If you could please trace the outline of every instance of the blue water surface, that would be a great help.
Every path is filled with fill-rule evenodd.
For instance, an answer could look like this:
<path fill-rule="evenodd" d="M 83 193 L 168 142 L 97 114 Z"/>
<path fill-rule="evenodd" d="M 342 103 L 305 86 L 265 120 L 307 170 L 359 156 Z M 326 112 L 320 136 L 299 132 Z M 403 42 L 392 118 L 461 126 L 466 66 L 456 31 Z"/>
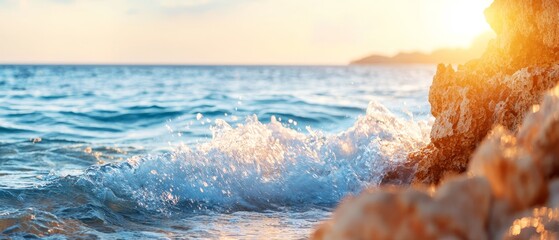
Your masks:
<path fill-rule="evenodd" d="M 427 96 L 435 65 L 363 66 L 46 66 L 0 66 L 0 237 L 87 238 L 212 238 L 257 239 L 261 238 L 294 239 L 306 238 L 315 225 L 329 216 L 333 208 L 343 197 L 377 184 L 383 173 L 394 162 L 402 161 L 407 152 L 425 144 L 428 139 L 430 112 Z"/>

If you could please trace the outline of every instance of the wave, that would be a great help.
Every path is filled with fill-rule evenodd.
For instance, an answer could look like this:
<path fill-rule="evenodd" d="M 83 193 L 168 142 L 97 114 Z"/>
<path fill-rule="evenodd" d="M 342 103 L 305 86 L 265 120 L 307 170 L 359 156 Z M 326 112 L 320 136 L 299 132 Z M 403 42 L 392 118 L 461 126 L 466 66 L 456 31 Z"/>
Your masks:
<path fill-rule="evenodd" d="M 67 177 L 61 180 L 90 194 L 100 201 L 110 206 L 125 206 L 129 209 L 162 213 L 206 210 L 229 211 L 246 210 L 259 211 L 289 206 L 335 206 L 345 195 L 357 193 L 365 188 L 379 183 L 385 171 L 403 161 L 411 150 L 420 148 L 428 143 L 429 124 L 398 118 L 379 103 L 371 102 L 365 115 L 358 118 L 352 127 L 336 135 L 328 135 L 307 127 L 308 134 L 295 131 L 272 117 L 269 123 L 261 123 L 256 116 L 248 117 L 244 123 L 233 127 L 223 120 L 216 120 L 211 128 L 212 140 L 190 147 L 183 145 L 169 154 L 134 157 L 120 163 L 91 167 L 82 175 L 75 177 Z"/>
<path fill-rule="evenodd" d="M 3 127 L 5 126 L 0 126 L 0 133 L 31 133 L 35 132 L 35 131 L 27 129 L 19 128 L 11 126 L 9 126 Z"/>

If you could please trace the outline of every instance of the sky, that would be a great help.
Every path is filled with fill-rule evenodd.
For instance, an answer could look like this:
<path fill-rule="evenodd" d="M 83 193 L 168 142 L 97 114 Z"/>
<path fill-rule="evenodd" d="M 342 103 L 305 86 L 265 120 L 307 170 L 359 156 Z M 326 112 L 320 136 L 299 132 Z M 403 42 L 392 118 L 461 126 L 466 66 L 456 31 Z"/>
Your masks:
<path fill-rule="evenodd" d="M 467 47 L 476 36 L 491 30 L 484 20 L 483 10 L 491 4 L 491 0 L 0 0 L 0 63 L 149 64 L 343 64 L 369 54 L 381 54 L 392 55 L 402 51 L 429 51 L 443 47 Z"/>

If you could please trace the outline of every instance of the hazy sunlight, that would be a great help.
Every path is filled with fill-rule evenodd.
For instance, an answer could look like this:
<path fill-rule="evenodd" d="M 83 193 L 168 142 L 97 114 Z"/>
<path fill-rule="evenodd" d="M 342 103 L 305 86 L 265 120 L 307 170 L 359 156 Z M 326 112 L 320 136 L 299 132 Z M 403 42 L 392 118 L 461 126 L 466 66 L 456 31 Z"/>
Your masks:
<path fill-rule="evenodd" d="M 357 57 L 370 53 L 393 54 L 402 51 L 430 51 L 443 47 L 467 47 L 478 34 L 490 30 L 481 11 L 490 4 L 490 0 L 405 0 L 383 1 L 357 0 L 346 1 L 332 0 L 283 0 L 279 1 L 231 0 L 178 1 L 160 0 L 130 1 L 125 0 L 103 1 L 73 0 L 0 0 L 0 39 L 0 63 L 115 63 L 234 64 L 345 64 Z"/>

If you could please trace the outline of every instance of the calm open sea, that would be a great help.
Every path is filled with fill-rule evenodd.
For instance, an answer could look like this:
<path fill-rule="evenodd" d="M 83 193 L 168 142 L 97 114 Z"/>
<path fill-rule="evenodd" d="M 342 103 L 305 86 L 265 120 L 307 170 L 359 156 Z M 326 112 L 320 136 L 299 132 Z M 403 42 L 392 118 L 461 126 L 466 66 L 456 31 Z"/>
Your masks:
<path fill-rule="evenodd" d="M 398 66 L 34 66 L 0 66 L 0 237 L 91 238 L 166 238 L 299 239 L 307 237 L 314 226 L 330 216 L 332 210 L 343 197 L 378 183 L 386 169 L 403 160 L 407 152 L 427 143 L 430 117 L 428 91 L 436 67 L 431 65 L 402 65 Z"/>

